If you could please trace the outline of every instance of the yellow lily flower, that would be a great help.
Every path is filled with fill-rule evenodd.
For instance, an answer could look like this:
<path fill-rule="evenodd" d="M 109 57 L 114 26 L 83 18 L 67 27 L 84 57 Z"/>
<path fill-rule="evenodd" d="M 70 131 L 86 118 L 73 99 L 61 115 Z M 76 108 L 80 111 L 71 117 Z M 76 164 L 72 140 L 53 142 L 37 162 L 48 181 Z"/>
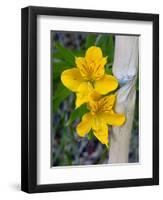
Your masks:
<path fill-rule="evenodd" d="M 93 133 L 99 141 L 107 146 L 108 146 L 109 139 L 108 138 L 109 134 L 108 129 L 108 125 L 119 126 L 121 126 L 125 121 L 125 116 L 122 114 L 118 114 L 113 111 L 113 108 L 115 103 L 116 95 L 110 95 L 102 97 L 99 93 L 95 92 L 91 92 L 91 99 L 92 99 L 88 104 L 89 112 L 83 115 L 82 120 L 77 126 L 77 132 L 80 137 L 84 137 L 92 128 Z"/>
<path fill-rule="evenodd" d="M 95 46 L 91 46 L 93 47 L 88 48 L 86 52 L 85 57 L 77 57 L 75 58 L 76 68 L 69 69 L 62 72 L 61 76 L 61 80 L 64 85 L 70 90 L 77 93 L 76 94 L 77 98 L 76 99 L 76 108 L 85 103 L 89 101 L 89 98 L 90 94 L 94 89 L 101 94 L 106 94 L 116 89 L 118 85 L 118 82 L 114 76 L 105 74 L 105 67 L 104 67 L 107 61 L 107 57 L 103 57 L 102 52 L 100 48 Z"/>

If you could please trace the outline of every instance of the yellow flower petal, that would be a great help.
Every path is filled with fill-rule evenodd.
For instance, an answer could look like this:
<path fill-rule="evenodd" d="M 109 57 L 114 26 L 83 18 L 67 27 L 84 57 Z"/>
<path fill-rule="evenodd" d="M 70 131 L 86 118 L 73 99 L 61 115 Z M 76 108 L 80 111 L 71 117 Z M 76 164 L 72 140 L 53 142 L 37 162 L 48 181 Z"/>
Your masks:
<path fill-rule="evenodd" d="M 87 113 L 82 117 L 82 121 L 77 125 L 77 132 L 79 136 L 84 137 L 88 132 L 89 134 L 89 132 L 91 129 L 92 117 L 91 113 Z"/>
<path fill-rule="evenodd" d="M 88 48 L 86 52 L 85 58 L 88 64 L 96 61 L 97 60 L 101 59 L 103 57 L 102 53 L 101 48 L 95 46 L 91 46 L 93 47 Z"/>
<path fill-rule="evenodd" d="M 91 92 L 93 89 L 92 85 L 88 82 L 83 82 L 83 84 L 82 82 L 78 88 L 76 95 L 76 100 L 75 105 L 76 103 L 76 108 L 77 108 L 83 104 L 83 103 L 87 103 L 89 100 L 89 96 Z"/>
<path fill-rule="evenodd" d="M 86 64 L 86 62 L 84 57 L 75 57 L 75 61 L 77 68 L 82 69 L 84 64 L 85 66 Z"/>
<path fill-rule="evenodd" d="M 104 122 L 105 120 L 107 124 L 115 126 L 120 126 L 124 124 L 125 120 L 125 116 L 122 114 L 118 114 L 112 111 L 109 113 L 105 113 L 101 114 L 103 115 Z"/>
<path fill-rule="evenodd" d="M 97 139 L 103 144 L 108 145 L 108 136 L 109 132 L 108 131 L 108 127 L 107 125 L 101 117 L 100 115 L 96 115 L 93 119 L 92 122 L 92 126 L 93 132 Z"/>
<path fill-rule="evenodd" d="M 77 57 L 75 58 L 75 62 L 77 66 L 77 67 L 79 70 L 82 76 L 85 80 L 89 80 L 89 75 L 88 66 L 87 66 L 85 58 L 81 57 Z"/>
<path fill-rule="evenodd" d="M 101 99 L 102 95 L 96 91 L 94 89 L 90 94 L 90 101 L 97 101 Z"/>
<path fill-rule="evenodd" d="M 103 107 L 104 112 L 106 112 L 111 111 L 111 110 L 113 107 L 115 103 L 116 95 L 115 94 L 113 95 L 106 96 L 100 99 L 101 106 L 102 104 L 104 108 Z"/>
<path fill-rule="evenodd" d="M 107 94 L 107 93 L 112 91 L 116 89 L 118 86 L 118 82 L 116 78 L 114 76 L 105 74 L 103 77 L 104 78 L 98 79 L 100 80 L 95 81 L 94 86 L 96 91 L 97 91 L 101 94 Z"/>
<path fill-rule="evenodd" d="M 89 65 L 92 69 L 93 73 L 92 72 L 92 77 L 94 80 L 98 80 L 102 78 L 103 77 L 105 73 L 105 69 L 104 67 L 107 61 L 107 57 L 103 58 L 100 59 L 95 61 Z"/>
<path fill-rule="evenodd" d="M 85 80 L 98 80 L 103 77 L 104 73 L 105 73 L 105 69 L 104 67 L 107 61 L 107 57 L 102 57 L 102 52 L 100 48 L 95 46 L 93 46 L 89 48 L 88 49 L 86 52 L 86 56 L 84 57 L 77 57 L 75 58 L 75 62 L 77 66 L 78 70 L 79 69 L 82 76 Z"/>
<path fill-rule="evenodd" d="M 76 92 L 81 83 L 84 81 L 78 69 L 76 68 L 71 68 L 73 69 L 69 69 L 62 72 L 61 76 L 61 80 L 64 85 L 69 89 L 74 92 Z"/>

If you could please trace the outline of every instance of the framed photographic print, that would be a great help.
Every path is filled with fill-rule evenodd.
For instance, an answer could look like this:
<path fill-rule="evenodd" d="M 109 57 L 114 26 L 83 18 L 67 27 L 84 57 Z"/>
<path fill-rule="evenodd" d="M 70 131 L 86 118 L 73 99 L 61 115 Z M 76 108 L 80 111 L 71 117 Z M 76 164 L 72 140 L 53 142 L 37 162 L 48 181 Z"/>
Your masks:
<path fill-rule="evenodd" d="M 39 7 L 30 6 L 22 9 L 22 110 L 22 150 L 21 163 L 22 190 L 29 193 L 89 189 L 154 185 L 159 185 L 159 16 L 155 14 L 133 13 L 91 10 Z"/>

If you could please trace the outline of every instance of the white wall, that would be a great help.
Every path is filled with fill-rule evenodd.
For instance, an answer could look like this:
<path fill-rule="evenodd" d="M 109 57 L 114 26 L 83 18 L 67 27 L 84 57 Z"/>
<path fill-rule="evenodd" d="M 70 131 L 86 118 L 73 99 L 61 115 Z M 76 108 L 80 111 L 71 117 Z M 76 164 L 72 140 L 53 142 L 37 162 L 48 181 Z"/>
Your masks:
<path fill-rule="evenodd" d="M 111 0 L 113 1 L 105 0 L 81 0 L 83 1 L 77 0 L 32 0 L 25 1 L 17 0 L 2 0 L 0 8 L 0 20 L 1 24 L 0 35 L 0 106 L 0 172 L 0 199 L 46 199 L 72 199 L 87 199 L 91 198 L 98 199 L 102 198 L 107 199 L 124 199 L 122 198 L 136 200 L 143 198 L 154 199 L 162 199 L 163 192 L 162 177 L 161 178 L 161 185 L 153 187 L 126 188 L 83 191 L 70 192 L 50 193 L 29 195 L 19 191 L 20 189 L 20 119 L 21 121 L 20 112 L 20 85 L 21 81 L 20 74 L 20 46 L 21 42 L 20 31 L 20 8 L 30 5 L 48 6 L 59 7 L 76 8 L 99 9 L 120 11 L 143 12 L 161 13 L 160 20 L 162 22 L 163 7 L 161 4 L 161 0 L 150 1 L 142 0 Z M 163 27 L 160 22 L 160 36 L 163 32 Z M 163 132 L 163 125 L 161 125 L 160 134 L 160 141 L 162 140 L 161 130 Z M 163 147 L 160 142 L 160 153 L 163 153 Z M 160 102 L 163 101 L 163 92 L 161 92 Z M 161 169 L 163 165 L 163 159 L 162 157 L 160 168 Z M 163 75 L 163 70 L 161 69 L 159 73 Z M 159 82 L 163 85 L 163 79 Z M 160 121 L 163 117 L 161 112 Z M 162 106 L 160 106 L 160 111 L 162 110 Z M 161 61 L 160 63 L 160 69 L 161 67 Z"/>

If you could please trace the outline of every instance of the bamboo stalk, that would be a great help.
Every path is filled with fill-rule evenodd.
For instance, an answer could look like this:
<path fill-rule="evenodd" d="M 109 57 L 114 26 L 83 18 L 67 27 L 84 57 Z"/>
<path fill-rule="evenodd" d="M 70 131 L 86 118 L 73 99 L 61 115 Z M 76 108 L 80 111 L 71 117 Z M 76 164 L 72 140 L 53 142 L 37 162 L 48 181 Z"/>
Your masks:
<path fill-rule="evenodd" d="M 120 84 L 120 88 L 117 92 L 117 99 L 115 107 L 115 111 L 118 113 L 124 113 L 126 117 L 126 121 L 124 125 L 120 127 L 113 127 L 110 136 L 110 140 L 109 163 L 128 163 L 128 158 L 130 141 L 132 130 L 133 119 L 135 106 L 136 92 L 135 86 L 137 77 L 138 67 L 138 37 L 134 36 L 115 36 L 115 53 L 113 67 L 113 74 L 118 80 Z"/>

